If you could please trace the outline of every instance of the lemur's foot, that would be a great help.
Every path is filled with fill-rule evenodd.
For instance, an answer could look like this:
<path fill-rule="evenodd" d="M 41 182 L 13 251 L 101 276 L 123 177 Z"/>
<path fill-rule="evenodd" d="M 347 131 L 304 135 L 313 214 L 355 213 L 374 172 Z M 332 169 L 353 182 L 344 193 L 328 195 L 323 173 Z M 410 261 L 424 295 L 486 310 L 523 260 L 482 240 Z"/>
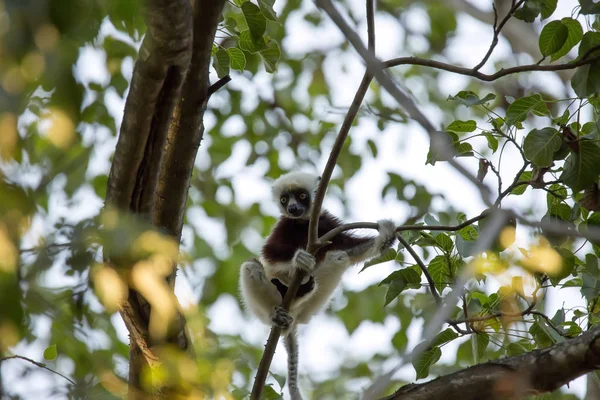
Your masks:
<path fill-rule="evenodd" d="M 307 274 L 311 274 L 314 270 L 316 265 L 316 261 L 315 257 L 303 249 L 298 249 L 293 258 L 293 265 L 297 268 L 307 273 Z"/>
<path fill-rule="evenodd" d="M 389 220 L 378 220 L 378 228 L 379 234 L 377 238 L 377 245 L 380 251 L 382 251 L 392 246 L 396 239 L 396 227 L 393 221 Z"/>
<path fill-rule="evenodd" d="M 271 316 L 272 322 L 279 328 L 283 330 L 287 330 L 293 322 L 294 318 L 289 314 L 289 312 L 280 306 L 273 307 L 273 312 Z"/>

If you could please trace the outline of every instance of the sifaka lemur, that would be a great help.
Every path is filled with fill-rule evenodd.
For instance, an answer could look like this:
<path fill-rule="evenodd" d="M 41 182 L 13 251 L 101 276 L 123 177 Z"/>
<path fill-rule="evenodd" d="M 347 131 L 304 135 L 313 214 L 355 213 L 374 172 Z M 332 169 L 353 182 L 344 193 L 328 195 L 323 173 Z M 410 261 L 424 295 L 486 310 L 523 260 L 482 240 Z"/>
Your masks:
<path fill-rule="evenodd" d="M 309 221 L 314 197 L 320 178 L 316 175 L 304 172 L 291 172 L 280 177 L 273 183 L 273 196 L 279 205 L 281 216 L 262 249 L 262 260 L 253 259 L 246 262 L 241 266 L 240 277 L 240 288 L 244 303 L 260 320 L 267 324 L 274 324 L 281 328 L 288 356 L 288 375 L 289 389 L 292 400 L 302 400 L 297 381 L 298 369 L 298 347 L 296 335 L 296 324 L 307 324 L 311 318 L 327 305 L 344 272 L 349 266 L 377 256 L 394 244 L 396 237 L 394 222 L 387 220 L 378 221 L 378 237 L 361 237 L 346 231 L 334 236 L 328 245 L 322 248 L 313 256 L 305 250 L 307 246 Z M 297 269 L 303 270 L 307 274 L 292 303 L 289 312 L 279 306 Z M 326 210 L 322 210 L 317 230 L 320 237 L 343 223 Z"/>

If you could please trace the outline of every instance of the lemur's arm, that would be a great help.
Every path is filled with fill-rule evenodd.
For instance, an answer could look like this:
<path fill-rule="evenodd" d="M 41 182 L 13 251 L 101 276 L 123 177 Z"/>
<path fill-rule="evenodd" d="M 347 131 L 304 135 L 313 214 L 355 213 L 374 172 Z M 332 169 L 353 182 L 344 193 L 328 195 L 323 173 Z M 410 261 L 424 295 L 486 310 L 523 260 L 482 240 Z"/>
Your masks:
<path fill-rule="evenodd" d="M 350 259 L 350 264 L 355 264 L 380 255 L 385 250 L 393 245 L 396 239 L 396 227 L 392 220 L 380 220 L 378 223 L 378 229 L 379 233 L 377 237 L 372 238 L 346 250 L 347 253 Z"/>

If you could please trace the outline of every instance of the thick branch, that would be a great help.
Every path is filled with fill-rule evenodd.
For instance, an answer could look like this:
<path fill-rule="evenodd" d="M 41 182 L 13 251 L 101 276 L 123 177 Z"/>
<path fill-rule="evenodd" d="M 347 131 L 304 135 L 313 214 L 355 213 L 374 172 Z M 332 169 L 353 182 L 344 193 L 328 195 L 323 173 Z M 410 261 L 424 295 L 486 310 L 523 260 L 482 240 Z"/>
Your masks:
<path fill-rule="evenodd" d="M 182 91 L 180 100 L 176 107 L 169 130 L 165 149 L 164 160 L 158 184 L 156 198 L 156 204 L 153 217 L 153 222 L 178 240 L 181 234 L 189 185 L 198 148 L 204 133 L 204 127 L 202 122 L 208 98 L 209 82 L 209 70 L 212 45 L 219 20 L 226 0 L 195 1 L 193 40 L 193 54 Z"/>
<path fill-rule="evenodd" d="M 106 201 L 120 210 L 129 210 L 138 205 L 133 196 L 136 186 L 140 188 L 140 167 L 147 150 L 147 144 L 153 124 L 166 106 L 167 110 L 170 106 L 161 100 L 168 94 L 162 93 L 171 68 L 186 69 L 189 62 L 189 47 L 191 43 L 191 23 L 189 2 L 181 0 L 171 2 L 162 0 L 150 2 L 148 6 L 148 32 L 141 47 L 139 57 L 136 62 L 128 96 L 126 101 L 122 125 L 109 176 Z"/>
<path fill-rule="evenodd" d="M 474 366 L 423 384 L 412 384 L 404 386 L 391 396 L 386 397 L 381 400 L 420 400 L 441 398 L 466 400 L 518 398 L 553 391 L 574 379 L 600 367 L 600 327 L 596 327 L 576 338 L 562 342 L 541 350 L 536 350 L 517 356 Z"/>
<path fill-rule="evenodd" d="M 148 32 L 144 39 L 134 71 L 126 102 L 122 125 L 109 176 L 107 188 L 106 204 L 121 211 L 146 214 L 152 209 L 152 196 L 155 192 L 166 128 L 170 114 L 179 95 L 183 74 L 189 64 L 192 35 L 191 30 L 192 24 L 190 3 L 185 0 L 170 1 L 160 0 L 149 1 L 147 9 Z M 139 375 L 141 367 L 145 364 L 152 366 L 156 364 L 156 357 L 149 349 L 147 323 L 148 311 L 144 308 L 146 304 L 131 290 L 128 299 L 121 305 L 121 314 L 130 333 L 131 343 L 130 385 L 132 389 L 140 387 Z M 104 254 L 105 259 L 110 263 L 110 254 Z"/>

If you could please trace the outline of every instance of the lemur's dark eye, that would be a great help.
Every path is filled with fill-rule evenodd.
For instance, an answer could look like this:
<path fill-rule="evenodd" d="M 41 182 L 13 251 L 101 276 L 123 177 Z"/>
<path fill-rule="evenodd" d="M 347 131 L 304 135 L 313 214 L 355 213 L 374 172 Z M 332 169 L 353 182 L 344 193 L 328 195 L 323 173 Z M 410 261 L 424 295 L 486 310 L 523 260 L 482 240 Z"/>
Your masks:
<path fill-rule="evenodd" d="M 304 200 L 305 200 L 307 196 L 306 193 L 300 193 L 299 195 L 299 199 Z"/>
<path fill-rule="evenodd" d="M 280 200 L 282 204 L 286 204 L 288 199 L 286 199 L 288 198 L 284 196 L 280 198 Z"/>

